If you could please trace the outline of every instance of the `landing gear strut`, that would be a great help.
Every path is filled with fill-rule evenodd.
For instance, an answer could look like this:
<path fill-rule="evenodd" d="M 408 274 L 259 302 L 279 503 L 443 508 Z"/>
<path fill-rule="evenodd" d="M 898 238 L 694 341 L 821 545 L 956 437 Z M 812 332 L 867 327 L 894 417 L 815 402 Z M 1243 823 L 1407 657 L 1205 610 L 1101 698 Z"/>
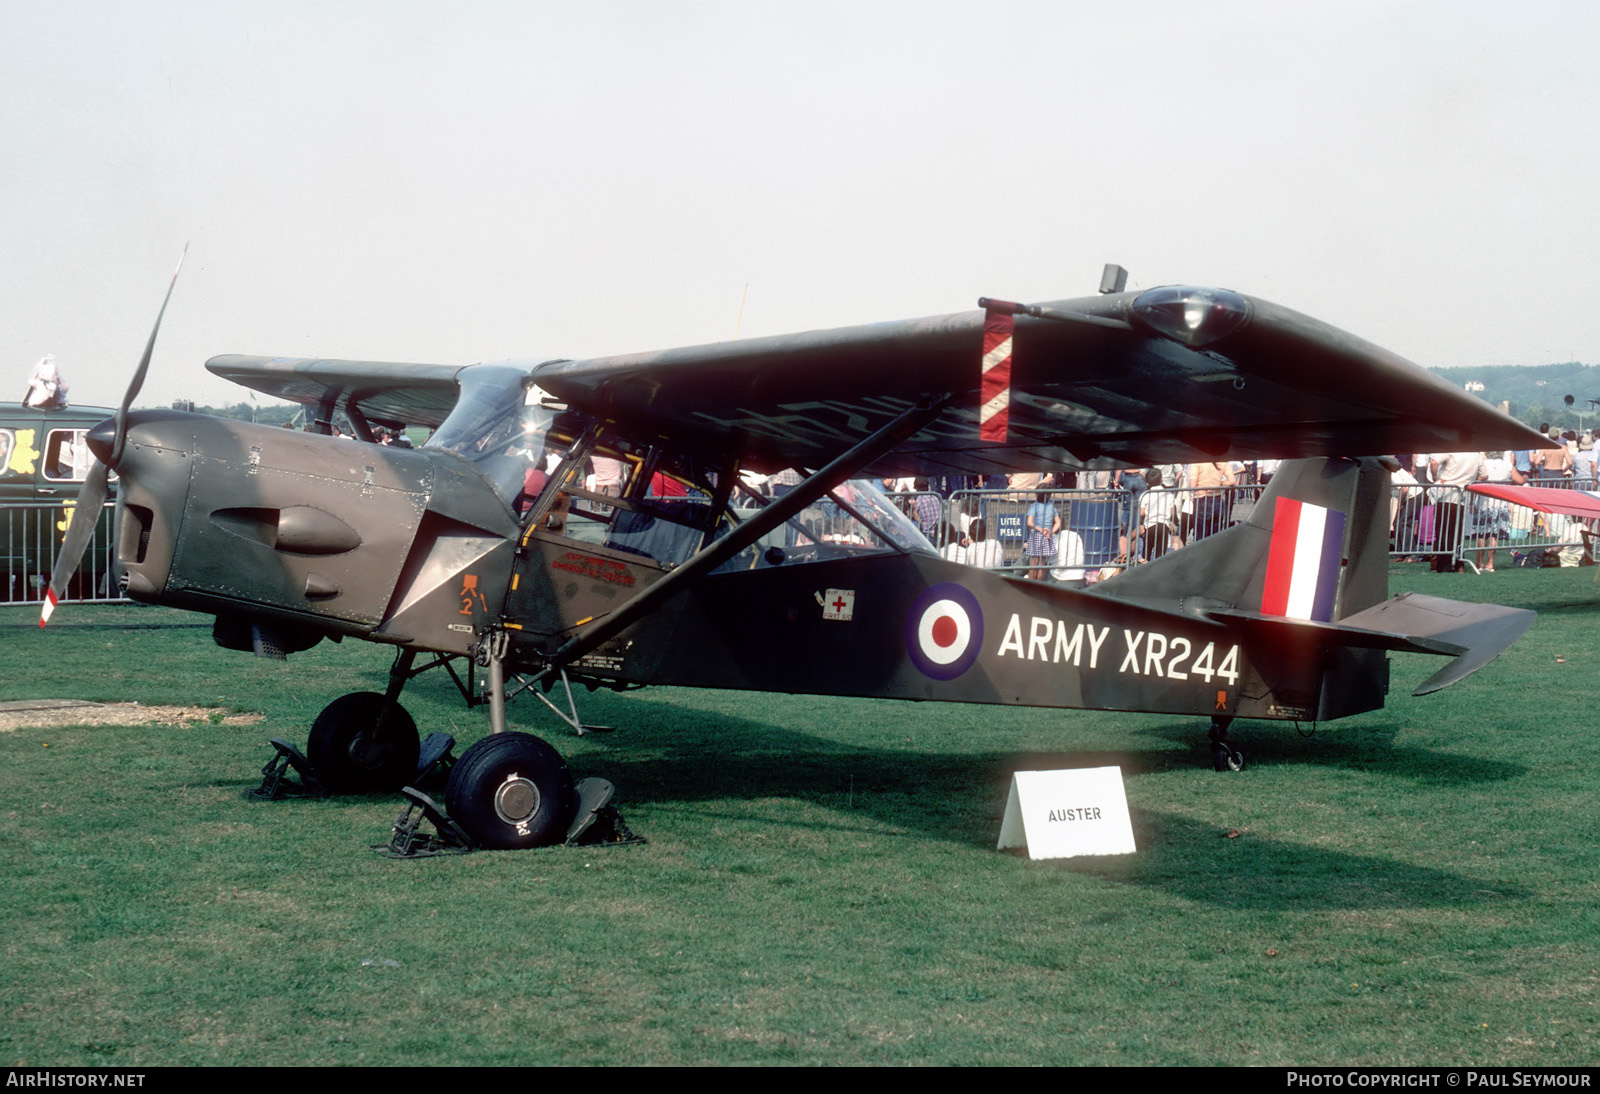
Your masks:
<path fill-rule="evenodd" d="M 1243 753 L 1234 748 L 1227 740 L 1227 731 L 1233 719 L 1226 716 L 1213 716 L 1208 735 L 1210 742 L 1215 770 L 1219 772 L 1236 772 L 1243 769 L 1245 762 Z"/>

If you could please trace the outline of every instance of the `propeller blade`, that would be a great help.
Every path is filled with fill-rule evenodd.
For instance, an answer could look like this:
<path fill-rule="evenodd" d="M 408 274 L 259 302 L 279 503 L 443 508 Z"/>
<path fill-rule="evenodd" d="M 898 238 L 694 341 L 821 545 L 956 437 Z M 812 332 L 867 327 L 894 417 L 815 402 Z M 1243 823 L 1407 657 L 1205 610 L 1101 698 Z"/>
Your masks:
<path fill-rule="evenodd" d="M 67 583 L 77 569 L 91 540 L 107 497 L 109 468 L 98 460 L 93 464 L 77 497 L 72 516 L 46 590 L 39 626 L 44 627 L 49 620 L 58 600 L 65 593 Z"/>
<path fill-rule="evenodd" d="M 104 462 L 96 459 L 80 491 L 45 596 L 40 619 L 41 628 L 47 624 L 72 575 L 77 569 L 93 537 L 93 532 L 107 498 L 110 469 L 119 463 L 126 442 L 128 413 L 145 380 L 162 320 L 187 252 L 186 242 L 150 334 L 143 355 L 115 415 L 115 430 L 112 444 Z"/>
<path fill-rule="evenodd" d="M 161 323 L 187 252 L 188 242 L 186 242 L 146 345 L 143 355 L 115 416 L 116 432 L 108 462 L 114 468 L 121 456 L 126 439 L 128 413 L 132 403 L 139 393 L 146 376 Z"/>

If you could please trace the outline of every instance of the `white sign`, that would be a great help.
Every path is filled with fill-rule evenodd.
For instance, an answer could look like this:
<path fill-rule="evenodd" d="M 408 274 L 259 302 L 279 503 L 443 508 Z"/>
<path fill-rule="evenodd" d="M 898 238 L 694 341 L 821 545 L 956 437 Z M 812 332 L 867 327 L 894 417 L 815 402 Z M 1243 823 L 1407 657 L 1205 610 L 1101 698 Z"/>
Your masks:
<path fill-rule="evenodd" d="M 1136 847 L 1119 767 L 1048 771 L 1019 771 L 1014 773 L 997 848 L 1004 849 L 1026 846 L 1031 859 L 1135 853 Z"/>
<path fill-rule="evenodd" d="M 823 620 L 852 621 L 855 596 L 854 590 L 829 589 L 824 593 L 815 593 L 814 596 L 823 609 Z"/>

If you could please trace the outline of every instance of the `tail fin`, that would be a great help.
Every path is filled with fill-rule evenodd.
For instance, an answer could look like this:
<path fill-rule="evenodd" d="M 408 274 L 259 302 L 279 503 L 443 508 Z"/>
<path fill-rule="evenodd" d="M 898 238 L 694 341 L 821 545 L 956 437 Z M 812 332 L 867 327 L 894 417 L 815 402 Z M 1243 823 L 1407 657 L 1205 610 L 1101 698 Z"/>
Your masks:
<path fill-rule="evenodd" d="M 1242 523 L 1099 585 L 1101 593 L 1158 608 L 1208 616 L 1238 626 L 1262 643 L 1298 649 L 1318 660 L 1322 682 L 1314 709 L 1320 721 L 1382 707 L 1388 685 L 1387 650 L 1447 655 L 1454 659 L 1415 690 L 1419 696 L 1451 685 L 1493 660 L 1534 622 L 1535 612 L 1410 594 L 1387 600 L 1390 473 L 1377 459 L 1305 459 L 1285 463 Z"/>
<path fill-rule="evenodd" d="M 1371 607 L 1387 597 L 1389 473 L 1376 459 L 1310 459 L 1284 462 L 1243 522 L 1101 584 L 1098 589 L 1106 595 L 1171 608 L 1176 600 L 1184 611 L 1228 609 L 1331 622 Z"/>

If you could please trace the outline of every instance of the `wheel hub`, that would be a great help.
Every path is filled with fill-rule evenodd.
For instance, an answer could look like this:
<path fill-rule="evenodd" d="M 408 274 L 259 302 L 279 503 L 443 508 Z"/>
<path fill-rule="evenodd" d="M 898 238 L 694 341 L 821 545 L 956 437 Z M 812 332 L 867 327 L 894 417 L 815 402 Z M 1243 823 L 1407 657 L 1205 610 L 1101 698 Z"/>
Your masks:
<path fill-rule="evenodd" d="M 348 752 L 351 761 L 358 766 L 367 769 L 380 768 L 387 758 L 388 750 L 384 741 L 374 731 L 367 731 L 359 734 L 351 740 Z"/>
<path fill-rule="evenodd" d="M 531 781 L 515 773 L 509 774 L 496 790 L 493 798 L 495 811 L 503 822 L 524 829 L 528 822 L 539 810 L 541 797 L 538 787 Z"/>

